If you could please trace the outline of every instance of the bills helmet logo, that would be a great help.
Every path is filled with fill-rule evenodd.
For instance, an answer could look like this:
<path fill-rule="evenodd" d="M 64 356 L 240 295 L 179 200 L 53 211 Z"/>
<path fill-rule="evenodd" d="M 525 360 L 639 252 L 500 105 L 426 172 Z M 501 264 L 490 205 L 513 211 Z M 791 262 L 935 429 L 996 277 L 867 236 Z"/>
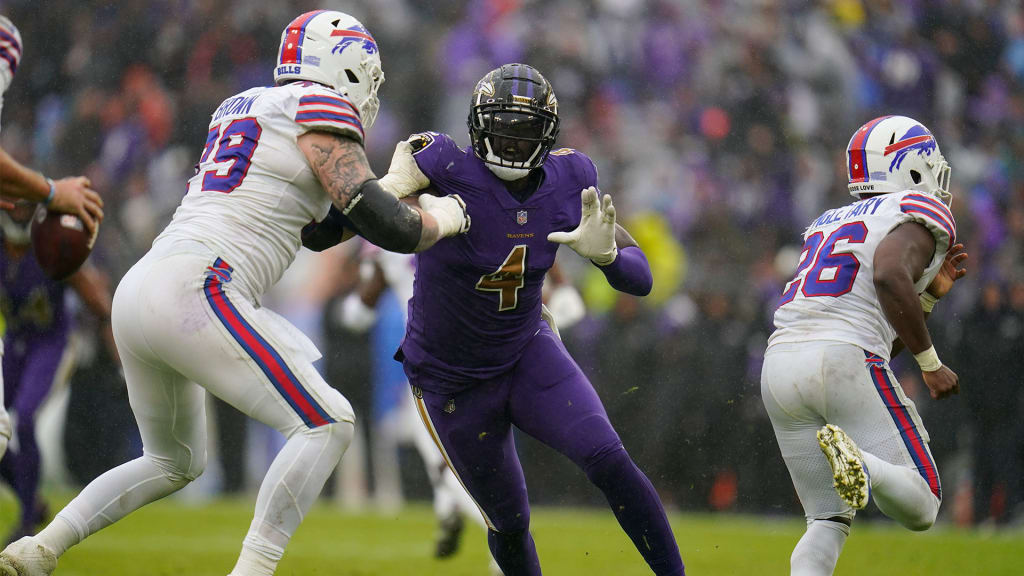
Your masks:
<path fill-rule="evenodd" d="M 332 54 L 337 54 L 345 50 L 351 44 L 357 42 L 361 43 L 363 51 L 371 55 L 377 53 L 378 49 L 377 45 L 374 39 L 365 28 L 360 25 L 356 25 L 344 30 L 333 30 L 330 37 L 341 37 L 341 40 L 336 44 L 332 50 Z"/>
<path fill-rule="evenodd" d="M 521 226 L 526 224 L 528 220 L 528 214 L 526 210 L 521 210 L 517 212 L 516 219 L 517 223 Z"/>
<path fill-rule="evenodd" d="M 899 140 L 885 147 L 884 152 L 884 156 L 895 154 L 889 166 L 889 171 L 892 172 L 899 169 L 903 161 L 911 151 L 916 151 L 918 155 L 930 155 L 936 150 L 936 142 L 932 135 L 921 125 L 915 125 L 908 130 Z"/>

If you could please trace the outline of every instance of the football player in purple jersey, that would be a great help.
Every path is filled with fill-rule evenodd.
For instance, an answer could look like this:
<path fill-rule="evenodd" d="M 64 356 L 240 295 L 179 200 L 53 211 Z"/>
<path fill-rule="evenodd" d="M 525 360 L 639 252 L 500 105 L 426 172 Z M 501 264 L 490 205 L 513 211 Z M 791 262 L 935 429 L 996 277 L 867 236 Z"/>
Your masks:
<path fill-rule="evenodd" d="M 447 134 L 421 133 L 398 145 L 389 174 L 381 179 L 381 186 L 400 197 L 429 187 L 441 195 L 459 194 L 474 222 L 468 234 L 441 240 L 430 250 L 417 255 L 414 294 L 409 304 L 407 333 L 396 358 L 403 361 L 421 417 L 446 460 L 481 509 L 489 527 L 488 541 L 493 555 L 507 576 L 540 575 L 540 563 L 529 528 L 530 512 L 524 475 L 513 443 L 513 425 L 570 458 L 605 495 L 616 518 L 656 575 L 685 574 L 678 547 L 657 492 L 627 453 L 592 385 L 542 316 L 541 293 L 545 273 L 553 266 L 558 248 L 564 243 L 598 267 L 616 290 L 641 297 L 649 293 L 653 279 L 644 253 L 617 222 L 610 195 L 599 196 L 596 165 L 584 154 L 569 148 L 552 150 L 559 127 L 558 106 L 551 84 L 535 69 L 525 64 L 507 64 L 484 75 L 473 92 L 469 116 L 470 148 L 461 150 Z"/>
<path fill-rule="evenodd" d="M 40 453 L 35 434 L 37 412 L 48 397 L 53 386 L 65 376 L 71 351 L 67 346 L 71 319 L 65 303 L 65 288 L 71 288 L 87 309 L 101 321 L 105 343 L 112 356 L 117 357 L 110 326 L 111 293 L 102 272 L 87 264 L 60 283 L 48 278 L 33 256 L 28 230 L 38 205 L 19 200 L 9 212 L 0 212 L 0 309 L 6 322 L 3 338 L 6 353 L 3 357 L 4 406 L 17 416 L 16 434 L 18 449 L 9 451 L 0 460 L 0 476 L 14 491 L 21 506 L 20 522 L 6 540 L 10 542 L 32 532 L 47 516 L 44 503 L 38 496 L 41 468 Z"/>

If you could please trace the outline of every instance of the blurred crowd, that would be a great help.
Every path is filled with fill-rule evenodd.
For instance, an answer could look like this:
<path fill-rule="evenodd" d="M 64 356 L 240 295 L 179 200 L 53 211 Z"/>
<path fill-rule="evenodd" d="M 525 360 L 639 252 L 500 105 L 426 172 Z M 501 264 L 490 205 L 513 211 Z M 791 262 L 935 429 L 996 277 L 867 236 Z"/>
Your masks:
<path fill-rule="evenodd" d="M 799 508 L 758 394 L 761 360 L 776 300 L 795 269 L 803 228 L 826 208 L 848 203 L 844 151 L 852 131 L 873 117 L 892 113 L 912 116 L 931 128 L 951 166 L 957 233 L 970 255 L 969 272 L 929 320 L 943 360 L 961 375 L 962 395 L 939 403 L 928 398 L 912 363 L 893 362 L 907 393 L 918 402 L 947 491 L 944 514 L 961 523 L 1023 521 L 1024 419 L 1024 173 L 1016 158 L 1024 156 L 1024 7 L 1020 0 L 393 0 L 148 0 L 0 0 L 0 11 L 17 23 L 24 40 L 24 59 L 5 101 L 1 145 L 19 159 L 53 176 L 86 173 L 106 200 L 106 215 L 93 260 L 115 281 L 143 254 L 179 202 L 204 142 L 210 114 L 223 99 L 249 87 L 269 84 L 281 31 L 296 14 L 319 7 L 350 12 L 368 26 L 380 46 L 384 72 L 381 113 L 366 142 L 372 165 L 383 174 L 395 142 L 424 129 L 446 132 L 465 145 L 469 95 L 476 80 L 502 62 L 525 61 L 540 69 L 555 87 L 563 124 L 558 144 L 580 149 L 596 160 L 602 188 L 615 196 L 620 215 L 651 258 L 656 288 L 646 300 L 617 296 L 592 269 L 567 252 L 559 260 L 588 303 L 586 319 L 562 335 L 602 397 L 627 447 L 666 499 L 680 509 L 794 512 Z M 267 305 L 306 320 L 296 325 L 318 336 L 328 376 L 368 419 L 381 411 L 374 403 L 365 337 L 346 333 L 333 312 L 357 275 L 356 251 L 343 247 L 315 257 L 306 253 Z M 109 422 L 131 428 L 122 390 L 97 381 L 112 371 L 92 369 L 86 357 L 73 387 L 69 424 L 78 426 L 68 440 L 96 450 L 92 435 L 136 449 Z M 520 443 L 532 498 L 541 503 L 590 503 L 600 497 L 569 464 L 527 438 Z M 237 457 L 240 439 L 224 432 L 221 453 Z M 245 487 L 245 474 L 229 481 L 231 463 L 224 464 L 225 486 Z M 237 429 L 225 415 L 224 431 Z"/>

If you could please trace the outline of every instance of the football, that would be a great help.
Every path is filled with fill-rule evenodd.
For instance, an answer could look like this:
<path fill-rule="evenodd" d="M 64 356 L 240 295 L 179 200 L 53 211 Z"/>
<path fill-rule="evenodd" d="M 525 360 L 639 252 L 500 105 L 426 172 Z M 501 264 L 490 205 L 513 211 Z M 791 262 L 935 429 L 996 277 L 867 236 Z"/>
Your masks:
<path fill-rule="evenodd" d="M 94 240 L 89 234 L 82 220 L 76 215 L 51 212 L 40 206 L 33 219 L 31 226 L 31 240 L 36 259 L 46 275 L 57 282 L 63 280 L 74 274 L 90 254 Z"/>

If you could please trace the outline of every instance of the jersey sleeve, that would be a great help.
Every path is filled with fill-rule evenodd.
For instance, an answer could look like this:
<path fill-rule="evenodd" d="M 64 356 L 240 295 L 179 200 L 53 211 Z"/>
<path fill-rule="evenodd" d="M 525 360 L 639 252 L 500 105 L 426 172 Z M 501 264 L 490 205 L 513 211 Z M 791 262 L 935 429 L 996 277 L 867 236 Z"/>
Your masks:
<path fill-rule="evenodd" d="M 598 201 L 607 192 L 600 190 L 596 165 L 586 154 L 571 148 L 561 148 L 551 152 L 550 155 L 556 158 L 564 157 L 565 172 L 569 179 L 567 184 L 568 196 L 564 201 L 563 208 L 553 220 L 554 230 L 565 231 L 571 230 L 578 226 L 582 217 L 582 209 L 581 194 L 583 189 L 592 186 L 598 188 L 599 196 Z M 549 162 L 553 159 L 549 158 Z"/>
<path fill-rule="evenodd" d="M 6 91 L 18 67 L 21 58 L 22 48 L 20 33 L 10 20 L 0 15 L 0 97 Z"/>
<path fill-rule="evenodd" d="M 914 221 L 926 227 L 932 234 L 936 241 L 936 253 L 944 255 L 947 249 L 955 243 L 956 237 L 955 221 L 948 207 L 936 198 L 925 194 L 910 193 L 903 196 L 900 200 L 900 211 L 908 221 Z"/>
<path fill-rule="evenodd" d="M 445 168 L 462 152 L 449 135 L 435 132 L 425 132 L 411 135 L 409 141 L 412 147 L 414 159 L 422 172 L 431 182 L 442 182 L 446 181 Z"/>
<path fill-rule="evenodd" d="M 303 88 L 297 95 L 298 101 L 293 119 L 304 131 L 319 130 L 337 133 L 354 138 L 361 143 L 364 141 L 364 130 L 360 120 L 357 108 L 351 103 L 347 97 L 325 87 L 317 85 L 312 85 Z"/>

